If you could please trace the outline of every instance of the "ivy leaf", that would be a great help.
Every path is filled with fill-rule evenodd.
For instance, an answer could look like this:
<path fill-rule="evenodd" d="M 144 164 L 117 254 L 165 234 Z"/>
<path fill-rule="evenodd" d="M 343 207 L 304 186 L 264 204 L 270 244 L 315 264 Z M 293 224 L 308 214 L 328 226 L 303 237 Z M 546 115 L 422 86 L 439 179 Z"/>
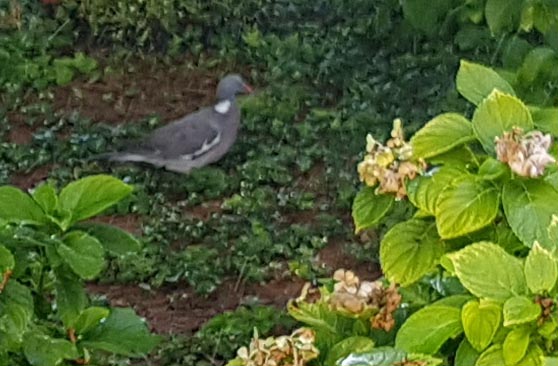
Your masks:
<path fill-rule="evenodd" d="M 369 352 L 363 353 L 357 353 L 351 354 L 337 362 L 337 365 L 342 366 L 361 366 L 365 365 L 370 366 L 390 366 L 402 361 L 405 360 L 407 353 L 390 347 L 378 347 Z"/>
<path fill-rule="evenodd" d="M 520 127 L 527 131 L 532 130 L 534 126 L 530 113 L 528 109 L 521 100 L 511 95 L 505 94 L 495 89 L 489 96 L 480 103 L 475 112 L 472 119 L 473 129 L 478 139 L 482 144 L 485 151 L 491 154 L 495 154 L 495 138 L 503 135 L 504 132 L 512 130 L 513 127 Z"/>
<path fill-rule="evenodd" d="M 497 331 L 500 326 L 502 307 L 495 302 L 471 300 L 462 308 L 461 317 L 465 334 L 470 344 L 478 351 L 482 351 L 490 345 Z"/>
<path fill-rule="evenodd" d="M 396 348 L 413 353 L 435 354 L 448 339 L 456 337 L 463 332 L 460 313 L 460 309 L 455 307 L 435 305 L 431 305 L 423 308 L 412 314 L 401 327 L 398 332 L 396 338 Z"/>
<path fill-rule="evenodd" d="M 504 341 L 503 346 L 503 354 L 505 361 L 506 365 L 514 365 L 518 363 L 524 357 L 527 352 L 528 347 L 530 342 L 530 331 L 528 327 L 519 327 L 511 330 L 507 335 Z"/>
<path fill-rule="evenodd" d="M 32 294 L 28 288 L 18 283 L 16 280 L 12 279 L 7 284 L 3 291 L 0 294 L 0 349 L 8 352 L 13 351 L 17 351 L 23 341 L 23 337 L 31 322 L 34 312 L 34 307 Z"/>
<path fill-rule="evenodd" d="M 104 249 L 97 239 L 84 232 L 78 231 L 72 231 L 63 238 L 63 243 L 58 246 L 57 251 L 65 262 L 69 265 L 71 269 L 83 279 L 92 279 L 98 275 L 103 268 L 105 263 L 104 258 Z"/>
<path fill-rule="evenodd" d="M 553 251 L 557 248 L 557 243 L 550 239 L 548 229 L 551 223 L 552 215 L 558 212 L 558 192 L 549 184 L 541 180 L 514 180 L 506 183 L 503 190 L 502 201 L 506 217 L 513 231 L 516 235 L 526 246 L 531 247 L 536 240 L 546 249 Z"/>
<path fill-rule="evenodd" d="M 353 353 L 364 353 L 372 351 L 374 347 L 374 342 L 371 338 L 359 336 L 355 336 L 344 339 L 336 344 L 328 351 L 324 366 L 336 366 L 338 365 L 337 361 L 344 358 Z"/>
<path fill-rule="evenodd" d="M 418 158 L 429 158 L 446 152 L 456 147 L 465 143 L 476 139 L 473 133 L 471 122 L 460 114 L 454 113 L 446 113 L 437 116 L 415 133 L 410 142 L 413 148 L 413 155 Z"/>
<path fill-rule="evenodd" d="M 380 259 L 384 273 L 389 280 L 405 286 L 409 285 L 418 280 L 433 269 L 438 264 L 439 258 L 445 253 L 445 244 L 439 237 L 433 222 L 417 219 L 412 219 L 393 226 L 386 234 L 381 242 L 380 253 Z"/>
<path fill-rule="evenodd" d="M 35 332 L 30 332 L 25 335 L 25 341 L 23 349 L 26 358 L 31 365 L 44 366 L 55 366 L 60 364 L 64 360 L 72 360 L 78 358 L 79 355 L 75 345 L 67 340 L 52 338 L 46 335 Z"/>
<path fill-rule="evenodd" d="M 475 365 L 476 361 L 479 357 L 480 353 L 475 350 L 466 339 L 463 339 L 458 348 L 456 352 L 455 360 L 454 362 L 454 366 L 468 366 Z"/>
<path fill-rule="evenodd" d="M 520 294 L 526 294 L 528 290 L 523 272 L 523 265 L 521 261 L 508 253 L 501 247 L 493 243 L 487 242 L 478 242 L 470 245 L 456 252 L 447 254 L 445 258 L 449 259 L 451 263 L 453 271 L 457 276 L 465 288 L 478 297 L 500 301 L 504 301 L 513 296 Z"/>
<path fill-rule="evenodd" d="M 543 248 L 536 241 L 526 258 L 524 271 L 528 287 L 534 294 L 540 294 L 546 291 L 550 291 L 555 285 L 558 278 L 558 268 L 557 263 L 551 253 Z"/>
<path fill-rule="evenodd" d="M 151 351 L 160 341 L 160 336 L 151 335 L 144 321 L 137 316 L 132 309 L 124 309 L 116 308 L 111 310 L 110 314 L 106 320 L 96 327 L 82 336 L 82 345 L 88 348 L 101 350 L 127 356 L 138 356 L 145 355 Z"/>
<path fill-rule="evenodd" d="M 524 296 L 515 296 L 510 298 L 505 302 L 503 307 L 504 323 L 505 327 L 531 322 L 537 320 L 540 316 L 542 311 L 540 306 L 531 299 Z"/>
<path fill-rule="evenodd" d="M 127 196 L 133 191 L 133 187 L 124 183 L 120 180 L 108 175 L 95 175 L 78 180 L 67 185 L 61 192 L 59 197 L 61 208 L 70 211 L 72 216 L 72 223 L 89 218 L 100 213 L 109 207 L 112 206 Z"/>
<path fill-rule="evenodd" d="M 43 211 L 39 205 L 27 194 L 17 188 L 9 186 L 0 187 L 0 218 L 8 222 L 19 223 L 41 224 L 47 221 Z"/>
<path fill-rule="evenodd" d="M 377 195 L 374 188 L 365 186 L 357 194 L 353 203 L 352 214 L 355 225 L 355 232 L 357 233 L 364 229 L 369 228 L 379 223 L 382 218 L 383 218 L 393 205 L 394 200 L 393 196 L 381 194 Z"/>
<path fill-rule="evenodd" d="M 97 239 L 103 246 L 106 250 L 114 255 L 124 255 L 135 252 L 138 252 L 142 246 L 139 240 L 129 233 L 117 227 L 105 224 L 94 223 L 80 224 L 76 227 L 86 232 Z"/>
<path fill-rule="evenodd" d="M 74 327 L 77 334 L 82 334 L 86 333 L 94 328 L 100 324 L 102 320 L 108 317 L 111 311 L 107 308 L 99 307 L 89 307 L 81 312 L 75 322 Z"/>
<path fill-rule="evenodd" d="M 459 69 L 456 78 L 457 89 L 463 97 L 475 105 L 478 105 L 493 92 L 494 88 L 502 92 L 511 95 L 516 95 L 510 84 L 491 68 L 464 60 L 461 60 Z"/>
<path fill-rule="evenodd" d="M 518 28 L 521 15 L 521 10 L 523 6 L 523 0 L 487 0 L 485 8 L 485 15 L 487 23 L 493 35 L 498 35 L 504 32 L 516 30 Z"/>
<path fill-rule="evenodd" d="M 499 205 L 499 195 L 497 190 L 491 183 L 477 179 L 473 176 L 466 176 L 454 182 L 442 192 L 436 203 L 436 222 L 439 234 L 444 239 L 449 239 L 458 237 L 478 230 L 492 223 L 497 216 Z"/>

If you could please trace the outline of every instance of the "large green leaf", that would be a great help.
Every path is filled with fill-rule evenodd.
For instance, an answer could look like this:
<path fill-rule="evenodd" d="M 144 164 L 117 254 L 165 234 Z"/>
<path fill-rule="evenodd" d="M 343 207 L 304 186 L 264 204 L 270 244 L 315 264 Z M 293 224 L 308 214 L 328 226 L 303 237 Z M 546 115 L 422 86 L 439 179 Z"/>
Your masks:
<path fill-rule="evenodd" d="M 523 265 L 521 261 L 508 253 L 501 247 L 495 244 L 487 242 L 481 242 L 469 245 L 462 250 L 445 255 L 451 262 L 453 270 L 460 280 L 464 287 L 477 297 L 492 299 L 499 301 L 504 301 L 516 295 L 526 294 L 528 292 L 523 270 Z"/>
<path fill-rule="evenodd" d="M 530 329 L 527 327 L 518 327 L 511 330 L 507 335 L 504 341 L 503 346 L 503 355 L 507 365 L 514 365 L 518 363 L 525 355 L 527 351 L 530 341 Z"/>
<path fill-rule="evenodd" d="M 465 334 L 470 344 L 478 351 L 482 351 L 491 344 L 495 334 L 500 326 L 502 309 L 500 305 L 494 302 L 486 301 L 471 300 L 462 308 L 461 317 Z"/>
<path fill-rule="evenodd" d="M 445 252 L 445 243 L 438 237 L 434 222 L 417 219 L 412 219 L 393 226 L 386 234 L 381 242 L 380 253 L 380 259 L 384 273 L 389 280 L 400 284 L 406 286 L 418 280 L 424 275 L 431 271 L 438 263 L 439 259 Z"/>
<path fill-rule="evenodd" d="M 92 279 L 98 275 L 103 268 L 105 263 L 104 256 L 104 249 L 97 239 L 84 232 L 78 231 L 72 231 L 63 238 L 63 244 L 58 246 L 57 251 L 65 262 L 69 265 L 71 269 L 83 279 Z"/>
<path fill-rule="evenodd" d="M 24 352 L 26 358 L 31 365 L 42 366 L 57 366 L 64 360 L 70 360 L 77 359 L 79 355 L 75 345 L 69 341 L 62 339 L 56 339 L 36 332 L 30 332 L 25 335 Z"/>
<path fill-rule="evenodd" d="M 470 366 L 474 365 L 480 354 L 480 353 L 475 350 L 465 338 L 460 344 L 457 350 L 454 363 L 454 366 Z"/>
<path fill-rule="evenodd" d="M 492 69 L 479 64 L 469 62 L 465 60 L 461 60 L 456 79 L 457 89 L 461 95 L 473 104 L 478 105 L 496 89 L 506 94 L 515 95 L 514 91 L 510 84 L 495 71 Z"/>
<path fill-rule="evenodd" d="M 28 288 L 18 283 L 16 280 L 12 279 L 7 284 L 7 285 L 0 294 L 0 350 L 11 351 L 17 350 L 23 341 L 23 337 L 31 322 L 34 312 L 34 307 L 32 294 Z"/>
<path fill-rule="evenodd" d="M 55 292 L 55 301 L 58 315 L 66 328 L 71 328 L 81 312 L 88 306 L 88 299 L 82 281 L 75 275 L 65 267 L 62 267 L 56 271 Z"/>
<path fill-rule="evenodd" d="M 519 22 L 523 5 L 523 0 L 486 0 L 485 15 L 487 23 L 493 35 L 497 35 L 502 33 L 516 30 L 519 26 Z"/>
<path fill-rule="evenodd" d="M 14 187 L 8 186 L 0 187 L 0 218 L 8 222 L 21 223 L 29 223 L 40 224 L 46 222 L 46 218 L 42 209 L 29 195 Z"/>
<path fill-rule="evenodd" d="M 522 101 L 515 97 L 496 90 L 480 103 L 474 114 L 472 121 L 474 132 L 486 151 L 491 154 L 495 152 L 495 138 L 503 135 L 504 132 L 512 130 L 513 127 L 520 127 L 527 131 L 532 130 L 534 126 L 529 110 Z"/>
<path fill-rule="evenodd" d="M 142 246 L 140 242 L 134 236 L 127 232 L 114 226 L 96 223 L 87 223 L 76 227 L 79 228 L 99 240 L 99 241 L 107 251 L 115 255 L 125 255 L 130 253 L 139 251 Z"/>
<path fill-rule="evenodd" d="M 558 123 L 555 122 L 558 121 L 558 108 L 542 108 L 534 106 L 529 106 L 533 121 L 536 128 L 544 132 L 552 134 L 554 136 L 558 136 Z"/>
<path fill-rule="evenodd" d="M 355 226 L 355 230 L 357 233 L 362 230 L 373 226 L 379 223 L 380 221 L 392 207 L 394 200 L 393 196 L 382 194 L 377 195 L 374 188 L 365 186 L 359 191 L 353 203 L 352 214 Z"/>
<path fill-rule="evenodd" d="M 503 308 L 504 326 L 508 327 L 511 326 L 536 321 L 541 315 L 541 307 L 528 297 L 522 296 L 515 296 L 508 299 L 504 304 Z"/>
<path fill-rule="evenodd" d="M 448 0 L 434 0 L 430 1 L 426 0 L 402 0 L 401 3 L 405 19 L 416 28 L 428 35 L 433 36 L 440 31 L 440 27 L 448 13 L 452 8 L 452 2 Z"/>
<path fill-rule="evenodd" d="M 475 366 L 506 366 L 505 361 L 503 357 L 501 345 L 494 345 L 482 353 L 476 361 Z"/>
<path fill-rule="evenodd" d="M 355 336 L 344 339 L 336 344 L 328 351 L 327 356 L 324 363 L 324 366 L 336 366 L 338 365 L 337 361 L 344 358 L 353 353 L 364 353 L 372 351 L 374 347 L 374 342 L 371 338 L 359 336 Z"/>
<path fill-rule="evenodd" d="M 553 252 L 558 247 L 558 243 L 556 243 L 549 238 L 548 228 L 551 223 L 552 215 L 558 213 L 558 192 L 549 184 L 541 180 L 514 180 L 506 183 L 503 190 L 502 199 L 504 209 L 506 217 L 513 231 L 520 240 L 527 246 L 531 247 L 536 240 L 545 248 Z"/>
<path fill-rule="evenodd" d="M 456 337 L 463 332 L 460 314 L 460 309 L 448 306 L 432 305 L 423 308 L 412 314 L 405 322 L 399 330 L 396 337 L 396 347 L 408 352 L 415 353 L 435 354 L 448 339 Z"/>
<path fill-rule="evenodd" d="M 446 113 L 437 116 L 415 133 L 411 140 L 413 151 L 413 155 L 418 158 L 429 158 L 446 152 L 462 144 L 476 139 L 473 133 L 471 122 L 460 114 L 454 113 Z"/>
<path fill-rule="evenodd" d="M 435 215 L 436 204 L 442 191 L 454 181 L 468 175 L 468 173 L 462 169 L 449 166 L 443 166 L 430 176 L 421 176 L 409 182 L 407 186 L 408 198 L 417 208 L 430 215 Z"/>
<path fill-rule="evenodd" d="M 338 365 L 347 366 L 391 366 L 406 359 L 407 353 L 390 347 L 379 347 L 369 352 L 363 353 L 357 353 L 351 354 L 338 362 Z"/>
<path fill-rule="evenodd" d="M 109 317 L 98 326 L 89 332 L 84 334 L 82 340 L 82 346 L 94 349 L 98 349 L 127 356 L 138 356 L 145 355 L 151 351 L 160 341 L 160 337 L 151 335 L 144 321 L 136 315 L 132 309 L 122 309 L 116 308 L 111 310 Z"/>
<path fill-rule="evenodd" d="M 127 196 L 133 191 L 133 187 L 124 183 L 120 180 L 108 175 L 95 175 L 78 180 L 67 185 L 61 192 L 59 197 L 61 208 L 71 211 L 72 217 L 72 223 L 89 218 L 100 213 L 109 207 L 115 204 Z"/>
<path fill-rule="evenodd" d="M 0 245 L 0 282 L 1 282 L 6 272 L 11 271 L 12 271 L 15 265 L 15 261 L 14 257 L 10 251 L 4 246 Z M 0 291 L 1 293 L 1 288 Z"/>
<path fill-rule="evenodd" d="M 491 224 L 494 220 L 498 212 L 499 204 L 499 194 L 496 188 L 489 182 L 475 178 L 474 176 L 466 176 L 454 182 L 443 191 L 437 201 L 436 208 L 436 222 L 439 235 L 444 239 L 455 238 L 478 230 Z"/>
<path fill-rule="evenodd" d="M 524 270 L 527 284 L 532 293 L 540 294 L 546 291 L 550 291 L 555 285 L 558 278 L 558 267 L 557 262 L 551 253 L 543 248 L 536 241 L 525 261 L 525 266 Z"/>
<path fill-rule="evenodd" d="M 58 206 L 58 197 L 55 188 L 50 184 L 46 183 L 39 186 L 32 192 L 32 196 L 35 201 L 39 204 L 44 212 L 49 215 L 53 214 Z"/>
<path fill-rule="evenodd" d="M 79 315 L 75 321 L 74 328 L 77 334 L 82 334 L 86 333 L 96 327 L 105 319 L 109 316 L 110 312 L 109 308 L 97 307 L 90 307 L 82 311 Z"/>

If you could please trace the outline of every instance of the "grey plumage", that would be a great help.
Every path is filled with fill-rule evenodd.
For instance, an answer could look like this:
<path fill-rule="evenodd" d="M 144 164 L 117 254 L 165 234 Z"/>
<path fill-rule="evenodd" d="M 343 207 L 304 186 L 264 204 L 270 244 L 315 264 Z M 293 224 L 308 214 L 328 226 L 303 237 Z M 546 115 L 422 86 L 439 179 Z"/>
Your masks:
<path fill-rule="evenodd" d="M 239 75 L 229 75 L 221 80 L 217 88 L 217 103 L 211 107 L 207 107 L 155 130 L 147 137 L 135 145 L 119 152 L 104 154 L 102 158 L 118 162 L 143 162 L 172 171 L 182 173 L 189 173 L 192 169 L 202 167 L 215 162 L 222 158 L 230 149 L 236 140 L 240 121 L 240 111 L 235 96 L 240 93 L 248 93 L 252 91 Z"/>

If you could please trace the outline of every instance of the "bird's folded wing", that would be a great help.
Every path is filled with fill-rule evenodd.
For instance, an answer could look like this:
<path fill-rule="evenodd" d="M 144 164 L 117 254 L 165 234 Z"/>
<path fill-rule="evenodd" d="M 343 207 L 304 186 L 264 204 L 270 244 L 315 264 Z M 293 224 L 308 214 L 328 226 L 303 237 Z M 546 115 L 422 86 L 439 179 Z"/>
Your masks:
<path fill-rule="evenodd" d="M 208 153 L 220 143 L 222 137 L 220 131 L 212 126 L 213 125 L 209 119 L 212 117 L 197 113 L 172 123 L 153 132 L 152 135 L 142 142 L 141 148 L 150 150 L 153 153 L 167 159 L 176 159 L 191 160 Z"/>

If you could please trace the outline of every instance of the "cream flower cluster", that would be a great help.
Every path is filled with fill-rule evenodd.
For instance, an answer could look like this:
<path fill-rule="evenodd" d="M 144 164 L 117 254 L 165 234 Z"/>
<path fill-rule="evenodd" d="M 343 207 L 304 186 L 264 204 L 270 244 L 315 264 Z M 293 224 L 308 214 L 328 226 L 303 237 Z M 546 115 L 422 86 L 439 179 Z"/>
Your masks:
<path fill-rule="evenodd" d="M 393 123 L 393 128 L 391 132 L 391 138 L 383 145 L 375 140 L 371 135 L 367 135 L 367 144 L 366 148 L 367 154 L 362 162 L 358 163 L 358 172 L 361 180 L 368 186 L 372 187 L 378 184 L 377 193 L 394 193 L 397 199 L 403 199 L 406 195 L 405 183 L 407 179 L 414 179 L 416 175 L 422 172 L 426 169 L 426 163 L 421 159 L 417 160 L 413 159 L 412 147 L 404 138 L 401 119 L 396 119 Z"/>
<path fill-rule="evenodd" d="M 546 135 L 539 131 L 533 131 L 525 134 L 521 128 L 515 128 L 510 132 L 506 132 L 500 137 L 495 137 L 496 147 L 496 151 L 498 160 L 509 165 L 512 171 L 519 175 L 527 177 L 535 178 L 544 174 L 545 167 L 556 162 L 555 158 L 548 153 L 551 143 L 551 137 L 548 133 Z"/>
<path fill-rule="evenodd" d="M 301 328 L 294 331 L 290 336 L 270 337 L 263 340 L 258 338 L 257 332 L 248 347 L 241 347 L 237 352 L 237 358 L 229 362 L 227 366 L 305 366 L 309 361 L 318 357 L 319 353 L 318 349 L 314 346 L 315 338 L 315 334 L 313 330 L 306 328 Z"/>

